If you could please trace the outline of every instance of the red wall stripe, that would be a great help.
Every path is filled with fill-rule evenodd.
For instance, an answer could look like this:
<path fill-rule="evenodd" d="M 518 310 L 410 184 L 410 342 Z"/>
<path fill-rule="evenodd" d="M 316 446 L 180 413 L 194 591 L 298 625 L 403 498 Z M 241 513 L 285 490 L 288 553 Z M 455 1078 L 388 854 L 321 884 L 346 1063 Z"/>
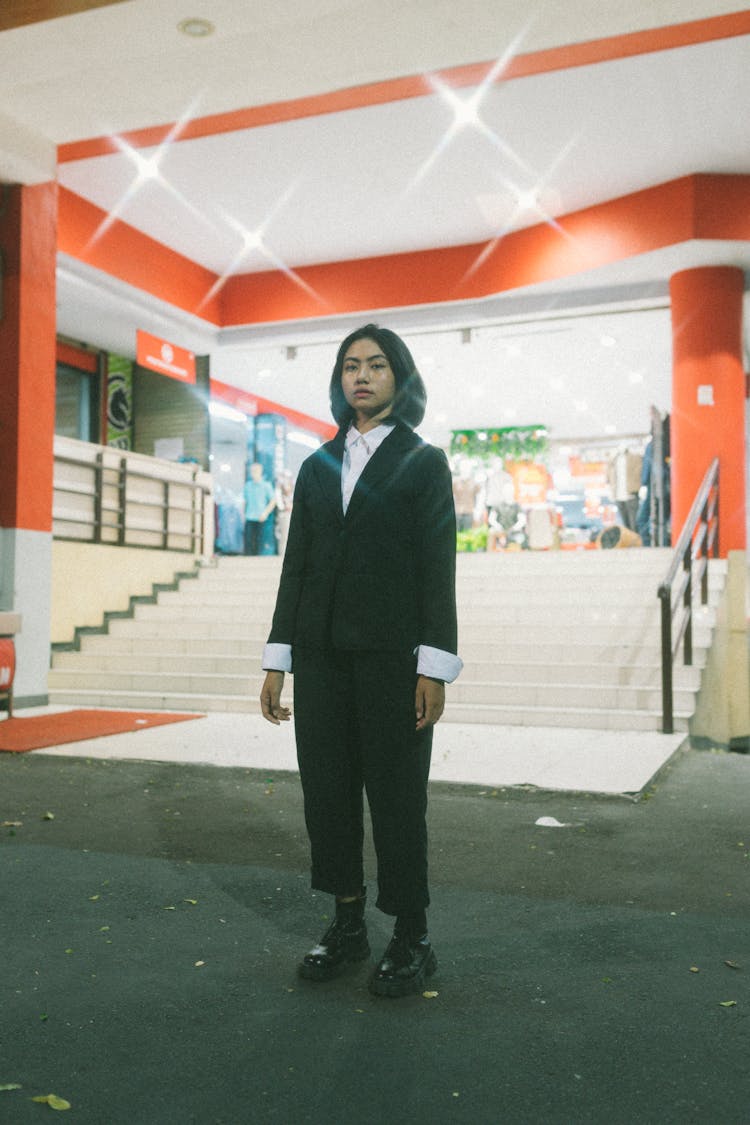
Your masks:
<path fill-rule="evenodd" d="M 217 275 L 120 220 L 111 220 L 107 213 L 64 187 L 59 188 L 59 204 L 58 249 L 137 288 L 214 324 L 220 323 L 220 307 L 215 290 L 218 280 Z"/>
<path fill-rule="evenodd" d="M 210 379 L 210 395 L 243 410 L 249 401 L 254 402 L 258 413 L 276 413 L 282 415 L 295 426 L 314 433 L 327 440 L 335 436 L 337 430 L 336 426 L 283 405 L 217 380 Z"/>
<path fill-rule="evenodd" d="M 499 73 L 493 74 L 497 60 L 454 67 L 428 75 L 415 75 L 368 84 L 311 96 L 205 116 L 180 124 L 174 123 L 126 132 L 116 137 L 111 135 L 65 143 L 58 147 L 58 162 L 62 163 L 121 151 L 120 139 L 134 148 L 155 147 L 163 143 L 197 138 L 430 95 L 434 92 L 433 78 L 455 89 L 477 86 L 486 81 L 501 82 L 707 42 L 750 34 L 750 9 L 734 13 L 517 55 Z"/>
<path fill-rule="evenodd" d="M 56 358 L 58 363 L 62 363 L 68 366 L 94 374 L 98 373 L 99 367 L 98 355 L 58 340 L 56 346 Z"/>

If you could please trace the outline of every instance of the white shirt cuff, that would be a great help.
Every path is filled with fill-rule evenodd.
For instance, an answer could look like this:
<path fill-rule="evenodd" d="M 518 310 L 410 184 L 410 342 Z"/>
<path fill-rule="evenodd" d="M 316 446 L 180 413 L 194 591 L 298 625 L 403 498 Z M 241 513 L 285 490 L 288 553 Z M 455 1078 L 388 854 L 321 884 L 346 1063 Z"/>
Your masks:
<path fill-rule="evenodd" d="M 285 672 L 292 672 L 292 649 L 291 645 L 282 643 L 268 643 L 264 645 L 262 660 L 262 666 L 263 670 L 273 670 Z"/>
<path fill-rule="evenodd" d="M 463 667 L 463 662 L 457 655 L 430 646 L 420 645 L 417 649 L 417 673 L 434 679 L 438 679 L 448 683 L 454 682 Z"/>

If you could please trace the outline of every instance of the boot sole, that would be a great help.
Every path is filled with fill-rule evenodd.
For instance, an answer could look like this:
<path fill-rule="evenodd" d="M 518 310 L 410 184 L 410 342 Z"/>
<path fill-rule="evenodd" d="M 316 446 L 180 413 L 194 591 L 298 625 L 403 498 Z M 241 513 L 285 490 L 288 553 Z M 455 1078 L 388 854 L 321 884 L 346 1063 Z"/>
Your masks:
<path fill-rule="evenodd" d="M 352 965 L 369 958 L 371 950 L 368 942 L 351 952 L 344 960 L 330 966 L 309 964 L 303 961 L 298 967 L 298 975 L 304 979 L 316 981 L 325 981 L 333 979 L 341 975 Z"/>
<path fill-rule="evenodd" d="M 413 994 L 423 991 L 426 978 L 433 975 L 437 969 L 437 959 L 433 950 L 420 970 L 415 976 L 406 980 L 395 979 L 391 980 L 379 980 L 375 978 L 371 979 L 368 987 L 371 994 L 395 998 Z"/>

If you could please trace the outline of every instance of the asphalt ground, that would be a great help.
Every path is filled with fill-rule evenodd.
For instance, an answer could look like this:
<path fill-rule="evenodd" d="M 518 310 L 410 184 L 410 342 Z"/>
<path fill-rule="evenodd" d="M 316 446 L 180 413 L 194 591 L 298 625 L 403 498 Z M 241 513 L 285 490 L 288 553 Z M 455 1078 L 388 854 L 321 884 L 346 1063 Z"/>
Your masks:
<path fill-rule="evenodd" d="M 750 1122 L 750 756 L 688 751 L 674 759 L 641 800 L 432 783 L 430 805 L 432 904 L 429 923 L 440 966 L 425 995 L 396 1000 L 369 996 L 367 963 L 324 985 L 297 979 L 295 963 L 326 927 L 331 900 L 309 891 L 307 847 L 297 775 L 251 769 L 30 755 L 0 754 L 0 1088 L 0 1121 L 21 1125 L 47 1118 L 52 1108 L 30 1099 L 53 1092 L 71 1103 L 69 1119 L 87 1125 L 168 1125 L 472 1123 L 745 1124 Z M 368 910 L 373 953 L 379 956 L 391 932 L 388 918 Z M 565 827 L 538 825 L 543 816 Z"/>

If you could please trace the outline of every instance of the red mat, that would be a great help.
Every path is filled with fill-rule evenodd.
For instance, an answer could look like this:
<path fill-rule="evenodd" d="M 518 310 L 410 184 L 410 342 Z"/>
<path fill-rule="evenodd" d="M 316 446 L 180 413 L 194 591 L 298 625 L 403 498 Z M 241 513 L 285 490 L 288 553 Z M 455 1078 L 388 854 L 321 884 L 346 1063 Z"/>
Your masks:
<path fill-rule="evenodd" d="M 146 729 L 150 727 L 200 718 L 202 714 L 95 710 L 74 710 L 22 718 L 13 718 L 0 722 L 0 752 L 21 752 L 104 736 Z"/>

